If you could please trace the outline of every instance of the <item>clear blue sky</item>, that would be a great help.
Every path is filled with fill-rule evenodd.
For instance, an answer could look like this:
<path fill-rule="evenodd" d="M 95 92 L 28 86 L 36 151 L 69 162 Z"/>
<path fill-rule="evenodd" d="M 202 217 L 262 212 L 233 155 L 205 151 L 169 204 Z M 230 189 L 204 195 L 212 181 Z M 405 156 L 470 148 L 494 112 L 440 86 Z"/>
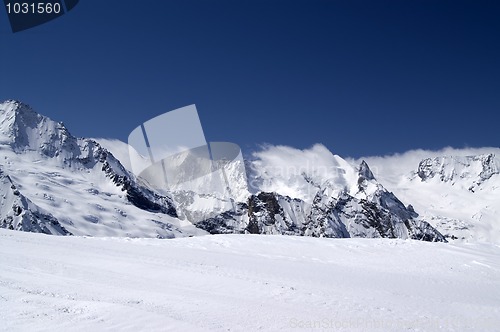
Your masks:
<path fill-rule="evenodd" d="M 0 99 L 19 99 L 33 106 L 38 112 L 64 122 L 74 135 L 89 137 L 108 137 L 126 140 L 131 130 L 144 121 L 164 112 L 193 103 L 197 105 L 207 140 L 236 142 L 248 153 L 262 143 L 283 144 L 305 149 L 315 143 L 322 143 L 335 153 L 352 157 L 400 152 L 416 148 L 435 149 L 447 146 L 500 146 L 500 1 L 410 1 L 367 1 L 279 0 L 251 1 L 185 0 L 179 1 L 81 0 L 78 6 L 64 16 L 39 27 L 14 34 L 10 30 L 4 8 L 0 8 Z"/>

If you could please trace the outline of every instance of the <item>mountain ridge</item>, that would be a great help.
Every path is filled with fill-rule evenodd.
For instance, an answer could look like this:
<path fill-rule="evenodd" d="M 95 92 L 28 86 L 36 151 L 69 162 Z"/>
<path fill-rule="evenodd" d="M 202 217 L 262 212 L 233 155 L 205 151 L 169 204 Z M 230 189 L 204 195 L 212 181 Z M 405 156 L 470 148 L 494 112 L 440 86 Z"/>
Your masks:
<path fill-rule="evenodd" d="M 117 158 L 97 140 L 74 137 L 61 122 L 55 122 L 37 113 L 28 105 L 12 100 L 0 104 L 0 149 L 5 155 L 0 167 L 4 175 L 5 194 L 9 186 L 7 178 L 20 194 L 29 199 L 32 205 L 45 216 L 50 225 L 51 216 L 60 224 L 60 231 L 52 234 L 69 234 L 98 236 L 169 237 L 199 235 L 210 233 L 244 233 L 277 234 L 340 238 L 347 237 L 384 237 L 446 242 L 456 236 L 444 227 L 435 228 L 430 223 L 439 224 L 443 219 L 437 220 L 413 200 L 399 199 L 400 191 L 388 191 L 372 171 L 368 161 L 362 160 L 355 166 L 318 144 L 298 158 L 288 160 L 285 167 L 281 164 L 272 164 L 279 158 L 288 158 L 298 151 L 285 147 L 277 147 L 270 153 L 260 152 L 255 160 L 245 160 L 250 191 L 236 193 L 237 201 L 228 205 L 223 198 L 189 190 L 159 193 L 131 173 L 121 161 L 123 153 Z M 481 192 L 497 174 L 498 168 L 489 167 L 483 174 L 481 183 L 475 182 Z M 228 178 L 240 188 L 236 166 L 234 173 L 230 172 Z M 22 230 L 40 231 L 42 226 L 31 230 L 21 222 L 11 223 L 14 228 L 21 224 Z M 497 165 L 494 156 L 479 161 L 486 165 Z M 422 183 L 433 182 L 432 177 L 420 178 L 418 171 L 413 173 Z M 422 160 L 422 175 L 427 164 Z M 22 166 L 31 163 L 32 169 Z"/>
<path fill-rule="evenodd" d="M 377 168 L 379 176 L 386 186 L 398 196 L 402 201 L 412 205 L 422 218 L 428 221 L 448 239 L 470 242 L 490 242 L 500 244 L 500 175 L 498 171 L 500 163 L 500 148 L 489 148 L 445 149 L 438 151 L 410 151 L 404 154 L 382 157 L 368 157 L 369 162 Z"/>
<path fill-rule="evenodd" d="M 33 111 L 28 105 L 13 100 L 0 104 L 0 134 L 2 143 L 0 147 L 4 154 L 3 172 L 8 175 L 12 173 L 9 178 L 22 194 L 49 210 L 57 207 L 52 214 L 57 216 L 66 227 L 73 229 L 69 233 L 83 235 L 110 234 L 131 235 L 135 232 L 123 232 L 119 230 L 124 228 L 120 219 L 126 218 L 127 214 L 123 209 L 150 212 L 146 222 L 152 225 L 148 231 L 149 236 L 154 235 L 158 237 L 172 237 L 181 231 L 166 220 L 175 220 L 177 216 L 174 205 L 170 197 L 160 195 L 143 186 L 111 153 L 103 148 L 95 140 L 73 137 L 62 123 L 54 121 Z M 71 202 L 64 197 L 71 185 L 62 185 L 54 180 L 58 178 L 68 183 L 78 183 L 89 188 L 75 188 L 73 192 L 75 199 Z M 82 208 L 71 208 L 81 216 L 66 216 L 62 205 L 66 205 L 70 208 L 78 205 Z M 76 202 L 85 197 L 90 198 L 89 201 L 100 201 L 93 204 L 92 211 L 88 211 L 88 206 L 83 202 Z M 24 163 L 31 163 L 39 172 L 24 168 L 19 173 L 18 166 Z M 51 196 L 55 184 L 64 189 Z M 114 220 L 103 223 L 105 215 L 113 215 Z M 105 205 L 112 199 L 113 211 Z M 22 230 L 32 231 L 32 229 L 21 225 Z M 99 231 L 95 228 L 108 228 L 109 233 L 105 230 Z M 76 228 L 74 219 L 80 219 Z M 42 189 L 33 190 L 33 185 Z M 88 227 L 89 223 L 97 227 Z M 82 229 L 77 229 L 83 225 Z"/>

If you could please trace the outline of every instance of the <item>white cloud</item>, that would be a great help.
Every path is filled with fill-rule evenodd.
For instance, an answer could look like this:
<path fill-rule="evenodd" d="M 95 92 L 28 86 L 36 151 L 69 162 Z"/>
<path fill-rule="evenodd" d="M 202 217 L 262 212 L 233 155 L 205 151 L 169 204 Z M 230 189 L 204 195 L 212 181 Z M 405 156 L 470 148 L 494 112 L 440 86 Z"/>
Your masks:
<path fill-rule="evenodd" d="M 130 159 L 129 145 L 117 139 L 93 138 L 93 140 L 97 141 L 101 146 L 112 153 L 121 163 L 127 170 L 132 171 L 132 162 L 140 169 L 143 169 L 150 165 L 148 158 L 144 158 L 138 153 L 134 153 L 132 156 L 132 160 Z"/>
<path fill-rule="evenodd" d="M 270 145 L 264 146 L 262 150 L 252 153 L 254 159 L 249 166 L 251 166 L 249 179 L 251 188 L 255 190 L 270 191 L 275 191 L 281 194 L 311 202 L 320 185 L 327 181 L 333 181 L 340 190 L 352 183 L 352 180 L 356 178 L 355 169 L 343 159 L 338 156 L 333 154 L 324 146 L 320 144 L 316 144 L 310 148 L 302 150 L 286 146 L 274 146 Z"/>
<path fill-rule="evenodd" d="M 370 156 L 357 159 L 350 158 L 345 160 L 334 154 L 321 144 L 316 144 L 310 148 L 302 150 L 287 146 L 264 145 L 260 151 L 253 152 L 249 179 L 251 188 L 255 191 L 275 191 L 288 196 L 298 198 L 311 202 L 317 190 L 317 185 L 322 185 L 326 181 L 332 181 L 340 190 L 347 186 L 353 186 L 357 180 L 356 168 L 363 159 L 367 162 L 374 175 L 387 189 L 397 192 L 402 178 L 408 178 L 418 167 L 422 159 L 443 156 L 463 156 L 493 153 L 500 156 L 500 148 L 469 148 L 459 149 L 448 147 L 438 150 L 412 150 L 404 153 L 385 156 Z"/>

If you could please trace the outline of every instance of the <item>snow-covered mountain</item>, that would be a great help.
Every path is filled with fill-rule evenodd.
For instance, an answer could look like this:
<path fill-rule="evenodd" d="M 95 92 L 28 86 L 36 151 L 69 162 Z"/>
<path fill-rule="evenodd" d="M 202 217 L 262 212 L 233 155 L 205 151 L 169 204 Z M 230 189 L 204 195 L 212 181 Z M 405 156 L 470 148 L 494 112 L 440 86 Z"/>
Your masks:
<path fill-rule="evenodd" d="M 112 154 L 93 140 L 77 138 L 71 135 L 62 123 L 56 122 L 33 111 L 28 105 L 15 101 L 8 101 L 0 104 L 0 192 L 1 198 L 0 224 L 3 228 L 63 235 L 157 237 L 165 238 L 201 234 L 205 233 L 178 218 L 171 197 L 160 195 L 140 184 L 122 165 Z"/>
<path fill-rule="evenodd" d="M 250 195 L 245 190 L 243 195 L 235 194 L 238 199 L 233 210 L 227 201 L 212 195 L 201 194 L 191 191 L 173 192 L 182 215 L 197 216 L 190 219 L 196 226 L 213 234 L 228 233 L 278 234 L 341 238 L 350 237 L 373 237 L 408 238 L 431 241 L 445 241 L 444 237 L 423 219 L 415 219 L 419 215 L 410 207 L 405 207 L 396 196 L 386 190 L 375 178 L 366 163 L 361 163 L 358 167 L 354 167 L 342 158 L 332 154 L 319 144 L 311 154 L 295 163 L 288 160 L 284 164 L 280 158 L 280 154 L 291 155 L 287 148 L 256 156 L 253 160 L 247 162 L 247 175 L 250 187 Z M 127 150 L 124 143 L 114 140 L 98 139 L 103 145 L 125 158 Z M 230 181 L 238 184 L 232 187 L 243 187 L 239 182 L 241 168 L 235 167 L 227 172 Z M 323 154 L 328 155 L 320 160 L 314 158 Z"/>
<path fill-rule="evenodd" d="M 251 233 L 301 235 L 319 237 L 394 237 L 438 241 L 460 239 L 499 242 L 500 182 L 498 151 L 491 149 L 467 155 L 455 154 L 441 155 L 420 153 L 418 162 L 414 163 L 416 156 L 400 156 L 388 166 L 387 158 L 368 158 L 354 162 L 335 155 L 319 144 L 305 151 L 282 147 L 265 147 L 246 162 L 246 175 L 241 164 L 235 163 L 225 170 L 233 199 L 206 192 L 196 192 L 198 183 L 210 184 L 210 178 L 197 178 L 192 186 L 167 192 L 158 190 L 130 173 L 130 157 L 137 163 L 139 156 L 131 155 L 127 144 L 114 140 L 74 138 L 64 125 L 38 114 L 25 104 L 15 101 L 0 103 L 0 227 L 45 233 L 102 236 L 158 237 L 164 238 L 212 233 Z"/>
<path fill-rule="evenodd" d="M 483 155 L 459 157 L 453 156 L 429 158 L 422 160 L 418 166 L 417 174 L 421 181 L 428 182 L 435 178 L 442 182 L 448 182 L 452 185 L 457 184 L 463 188 L 467 188 L 470 192 L 475 192 L 481 184 L 490 179 L 492 176 L 500 173 L 500 161 L 496 159 L 493 153 Z"/>
<path fill-rule="evenodd" d="M 346 173 L 357 171 L 357 179 L 352 182 L 343 182 L 343 186 L 331 178 L 320 185 L 311 203 L 299 198 L 293 198 L 274 192 L 260 192 L 251 196 L 246 204 L 240 203 L 236 213 L 229 211 L 199 223 L 198 226 L 212 233 L 240 233 L 247 232 L 255 234 L 281 234 L 339 238 L 354 237 L 383 238 L 407 238 L 431 241 L 445 241 L 444 237 L 430 225 L 421 219 L 417 219 L 418 215 L 411 206 L 405 207 L 394 194 L 387 191 L 374 177 L 366 163 L 362 162 L 358 169 L 345 164 Z M 303 175 L 307 179 L 307 174 Z"/>
<path fill-rule="evenodd" d="M 380 180 L 405 203 L 410 203 L 423 219 L 428 221 L 449 240 L 494 242 L 500 244 L 500 149 L 496 148 L 470 149 L 447 149 L 440 151 L 412 151 L 402 155 L 396 155 L 382 158 L 378 157 L 367 158 L 371 165 L 377 169 Z"/>

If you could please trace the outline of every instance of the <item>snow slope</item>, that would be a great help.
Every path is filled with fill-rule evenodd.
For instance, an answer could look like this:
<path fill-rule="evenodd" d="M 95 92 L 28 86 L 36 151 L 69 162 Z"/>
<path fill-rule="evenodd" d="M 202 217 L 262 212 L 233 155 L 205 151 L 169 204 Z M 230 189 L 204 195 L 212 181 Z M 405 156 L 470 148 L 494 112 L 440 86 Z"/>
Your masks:
<path fill-rule="evenodd" d="M 218 331 L 330 330 L 341 331 L 500 331 L 500 246 L 485 244 L 447 244 L 395 239 L 320 239 L 316 238 L 251 235 L 219 235 L 165 240 L 151 239 L 59 237 L 0 229 L 0 330 L 5 331 L 87 331 L 91 330 Z"/>

